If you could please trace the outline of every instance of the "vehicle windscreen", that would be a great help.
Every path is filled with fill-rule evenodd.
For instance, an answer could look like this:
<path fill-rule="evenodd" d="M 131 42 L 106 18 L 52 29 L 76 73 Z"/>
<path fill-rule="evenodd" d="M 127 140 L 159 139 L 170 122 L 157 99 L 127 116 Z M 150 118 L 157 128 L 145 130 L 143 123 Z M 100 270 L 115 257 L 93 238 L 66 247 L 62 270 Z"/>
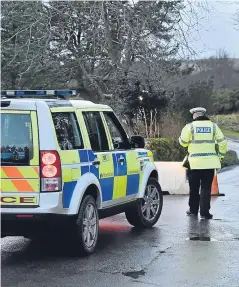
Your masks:
<path fill-rule="evenodd" d="M 33 142 L 32 135 L 31 116 L 32 115 L 28 114 L 1 113 L 1 166 L 8 165 L 29 165 L 31 160 L 33 156 Z"/>

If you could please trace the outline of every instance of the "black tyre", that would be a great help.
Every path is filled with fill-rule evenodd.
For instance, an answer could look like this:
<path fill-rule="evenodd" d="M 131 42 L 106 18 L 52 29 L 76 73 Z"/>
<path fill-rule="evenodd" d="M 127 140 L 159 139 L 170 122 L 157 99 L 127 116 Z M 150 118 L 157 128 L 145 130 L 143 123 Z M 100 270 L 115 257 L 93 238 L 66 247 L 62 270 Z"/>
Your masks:
<path fill-rule="evenodd" d="M 97 206 L 95 200 L 91 195 L 86 195 L 82 201 L 76 222 L 76 226 L 74 228 L 75 232 L 74 233 L 74 240 L 77 247 L 77 252 L 79 252 L 84 255 L 88 255 L 94 252 L 97 243 L 99 230 L 99 219 Z"/>
<path fill-rule="evenodd" d="M 130 224 L 136 227 L 147 228 L 149 228 L 156 224 L 160 216 L 162 211 L 163 201 L 163 194 L 160 186 L 157 180 L 153 178 L 149 178 L 148 182 L 146 186 L 144 198 L 138 200 L 136 204 L 132 207 L 126 210 L 125 213 L 127 219 Z"/>

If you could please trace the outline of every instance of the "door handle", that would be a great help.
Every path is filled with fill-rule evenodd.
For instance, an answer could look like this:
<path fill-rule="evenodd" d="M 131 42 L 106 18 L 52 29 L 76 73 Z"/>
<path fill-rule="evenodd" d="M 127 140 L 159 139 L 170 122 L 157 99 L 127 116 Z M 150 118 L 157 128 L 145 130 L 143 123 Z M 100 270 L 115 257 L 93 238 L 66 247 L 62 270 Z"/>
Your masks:
<path fill-rule="evenodd" d="M 122 157 L 118 159 L 119 164 L 120 163 L 124 163 L 125 162 L 125 158 Z"/>
<path fill-rule="evenodd" d="M 94 165 L 100 165 L 100 161 L 99 160 L 94 160 L 92 163 L 92 165 L 96 166 Z"/>

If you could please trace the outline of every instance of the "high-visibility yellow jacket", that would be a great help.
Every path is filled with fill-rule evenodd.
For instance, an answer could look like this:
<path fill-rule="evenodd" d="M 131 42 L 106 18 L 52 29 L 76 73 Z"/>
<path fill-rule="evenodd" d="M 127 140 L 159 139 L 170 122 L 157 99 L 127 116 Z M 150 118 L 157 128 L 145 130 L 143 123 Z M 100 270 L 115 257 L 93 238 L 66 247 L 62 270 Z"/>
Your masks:
<path fill-rule="evenodd" d="M 209 120 L 196 120 L 191 123 L 186 125 L 183 129 L 180 136 L 179 141 L 182 146 L 188 148 L 190 169 L 217 169 L 221 168 L 221 160 L 225 155 L 227 151 L 227 141 L 219 127 L 208 119 Z M 217 151 L 216 150 L 216 145 L 218 146 Z"/>

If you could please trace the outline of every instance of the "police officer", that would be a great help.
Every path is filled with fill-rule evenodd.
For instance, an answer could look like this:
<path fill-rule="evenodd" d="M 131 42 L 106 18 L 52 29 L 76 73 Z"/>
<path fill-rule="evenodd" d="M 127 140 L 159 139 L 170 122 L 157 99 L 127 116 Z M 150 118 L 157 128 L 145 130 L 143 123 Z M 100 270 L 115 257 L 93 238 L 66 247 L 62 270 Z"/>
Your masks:
<path fill-rule="evenodd" d="M 198 216 L 199 206 L 201 218 L 208 219 L 212 219 L 213 215 L 209 213 L 210 209 L 211 191 L 212 182 L 214 177 L 215 169 L 221 169 L 221 161 L 224 157 L 227 150 L 227 142 L 220 128 L 214 123 L 210 121 L 206 114 L 206 108 L 197 107 L 190 110 L 190 111 L 193 116 L 193 122 L 185 126 L 182 131 L 179 141 L 182 146 L 188 149 L 188 156 L 184 159 L 184 164 L 187 162 L 189 186 L 190 188 L 189 206 L 190 208 L 187 212 L 188 215 L 193 215 Z M 200 187 L 202 188 L 199 196 Z"/>

